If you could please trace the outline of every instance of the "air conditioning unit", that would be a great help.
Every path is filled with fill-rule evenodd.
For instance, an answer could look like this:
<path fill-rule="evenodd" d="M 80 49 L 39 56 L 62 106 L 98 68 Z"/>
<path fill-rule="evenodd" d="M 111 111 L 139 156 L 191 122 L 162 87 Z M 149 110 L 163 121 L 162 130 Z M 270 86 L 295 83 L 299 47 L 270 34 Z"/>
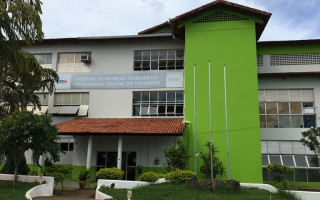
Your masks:
<path fill-rule="evenodd" d="M 91 56 L 87 54 L 83 55 L 81 55 L 81 61 L 84 62 L 91 62 Z"/>

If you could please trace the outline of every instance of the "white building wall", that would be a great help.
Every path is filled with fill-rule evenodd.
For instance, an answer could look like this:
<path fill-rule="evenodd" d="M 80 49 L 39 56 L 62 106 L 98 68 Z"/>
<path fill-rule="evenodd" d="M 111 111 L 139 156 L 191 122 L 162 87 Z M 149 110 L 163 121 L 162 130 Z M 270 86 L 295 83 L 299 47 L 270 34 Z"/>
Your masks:
<path fill-rule="evenodd" d="M 34 54 L 45 53 L 52 53 L 52 65 L 54 70 L 57 70 L 58 53 L 71 52 L 91 52 L 91 71 L 86 73 L 82 72 L 79 74 L 119 74 L 123 73 L 130 74 L 152 73 L 167 72 L 163 70 L 133 71 L 134 54 L 134 50 L 182 49 L 184 49 L 184 43 L 170 38 L 159 38 L 157 39 L 137 39 L 115 40 L 93 41 L 63 42 L 62 43 L 56 42 L 49 44 L 36 45 L 31 47 L 25 47 L 25 49 Z M 180 88 L 138 89 L 102 89 L 80 90 L 56 90 L 56 92 L 89 92 L 89 103 L 88 118 L 125 118 L 132 117 L 132 91 L 157 91 L 180 90 L 184 90 L 184 87 Z M 54 124 L 75 118 L 73 117 L 54 117 L 53 122 Z M 49 110 L 54 106 L 54 95 L 50 95 L 48 104 Z M 178 71 L 182 72 L 185 70 L 168 70 L 168 72 L 174 72 Z M 76 72 L 71 73 L 58 73 L 61 74 L 75 74 Z"/>

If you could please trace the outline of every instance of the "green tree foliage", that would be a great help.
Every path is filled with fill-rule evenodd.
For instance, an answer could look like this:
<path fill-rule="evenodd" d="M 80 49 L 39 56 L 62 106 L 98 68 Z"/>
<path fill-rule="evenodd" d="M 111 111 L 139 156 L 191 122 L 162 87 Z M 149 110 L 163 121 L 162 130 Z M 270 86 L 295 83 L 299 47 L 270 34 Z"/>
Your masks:
<path fill-rule="evenodd" d="M 288 180 L 286 179 L 287 175 L 292 174 L 294 170 L 287 166 L 283 166 L 276 163 L 272 163 L 274 164 L 268 164 L 267 170 L 273 173 L 273 179 L 276 184 L 277 187 L 281 189 L 287 189 L 288 187 Z"/>
<path fill-rule="evenodd" d="M 30 170 L 30 169 L 27 164 L 26 161 L 25 157 L 24 157 L 20 160 L 18 168 L 18 174 L 24 175 L 28 175 L 28 174 Z M 15 166 L 13 160 L 10 162 L 6 162 L 0 172 L 0 173 L 5 174 L 14 174 L 15 170 Z"/>
<path fill-rule="evenodd" d="M 209 141 L 206 145 L 208 149 L 208 152 L 205 153 L 201 152 L 199 153 L 199 157 L 203 160 L 203 164 L 200 168 L 200 172 L 204 173 L 208 179 L 209 178 L 211 177 L 211 161 L 210 156 L 211 158 L 210 149 L 210 143 Z M 223 165 L 223 164 L 217 156 L 216 158 L 216 153 L 218 152 L 216 147 L 212 146 L 213 166 L 213 178 L 216 178 L 217 175 L 221 175 L 221 176 L 225 174 L 225 168 Z"/>
<path fill-rule="evenodd" d="M 30 148 L 33 152 L 33 161 L 39 166 L 39 158 L 41 154 L 48 153 L 51 155 L 51 158 L 54 162 L 59 161 L 60 154 L 65 152 L 63 152 L 60 146 L 56 141 L 59 139 L 57 131 L 57 127 L 51 124 L 51 116 L 43 115 L 36 115 L 31 112 L 24 110 L 18 110 L 13 113 L 7 117 L 3 119 L 0 123 L 0 154 L 5 154 L 7 162 L 13 161 L 15 165 L 15 175 L 19 174 L 18 173 L 18 168 L 20 161 L 24 156 L 24 152 Z"/>
<path fill-rule="evenodd" d="M 175 145 L 169 147 L 165 147 L 164 149 L 164 153 L 166 158 L 167 167 L 168 171 L 177 169 L 184 170 L 191 156 L 188 148 L 184 145 L 182 140 L 181 138 L 177 138 L 176 143 Z"/>
<path fill-rule="evenodd" d="M 55 178 L 55 189 L 60 182 L 62 189 L 62 192 L 64 187 L 63 184 L 64 180 L 66 176 L 72 172 L 72 166 L 65 166 L 52 165 L 54 166 L 46 167 L 45 171 L 46 175 L 51 176 Z"/>
<path fill-rule="evenodd" d="M 49 93 L 53 92 L 54 86 L 54 82 L 58 80 L 58 75 L 52 69 L 43 69 L 36 60 L 33 55 L 21 49 L 21 45 L 30 45 L 37 41 L 43 40 L 42 24 L 40 16 L 41 12 L 41 0 L 4 0 L 0 2 L 0 80 L 1 84 L 0 91 L 0 120 L 14 111 L 16 107 L 25 108 L 28 103 L 31 103 L 40 108 L 39 98 L 32 93 L 36 91 L 48 89 Z"/>
<path fill-rule="evenodd" d="M 320 140 L 319 142 L 320 136 L 320 127 L 314 128 L 315 127 L 311 127 L 309 130 L 301 132 L 302 136 L 302 137 L 300 140 L 300 141 L 303 145 L 308 147 L 310 150 L 314 152 L 318 159 L 317 160 L 313 160 L 315 166 L 319 166 L 320 154 Z"/>

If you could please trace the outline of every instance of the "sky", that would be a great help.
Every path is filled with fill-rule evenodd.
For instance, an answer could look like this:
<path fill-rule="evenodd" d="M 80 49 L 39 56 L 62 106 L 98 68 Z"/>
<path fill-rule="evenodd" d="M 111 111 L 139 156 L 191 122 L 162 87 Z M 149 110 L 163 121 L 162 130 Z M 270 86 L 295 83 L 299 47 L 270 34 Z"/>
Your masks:
<path fill-rule="evenodd" d="M 43 0 L 42 10 L 43 14 L 41 16 L 45 38 L 58 38 L 73 37 L 135 35 L 139 32 L 146 29 L 162 23 L 181 14 L 211 2 L 213 0 L 114 0 Z M 320 39 L 320 0 L 228 0 L 232 2 L 272 13 L 271 17 L 259 41 Z"/>

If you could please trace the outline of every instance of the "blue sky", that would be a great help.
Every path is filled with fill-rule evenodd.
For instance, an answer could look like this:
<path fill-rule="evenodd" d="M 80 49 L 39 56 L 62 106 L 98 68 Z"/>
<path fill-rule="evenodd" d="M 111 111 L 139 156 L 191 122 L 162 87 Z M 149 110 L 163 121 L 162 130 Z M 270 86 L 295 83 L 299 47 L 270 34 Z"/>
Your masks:
<path fill-rule="evenodd" d="M 43 0 L 43 13 L 42 17 L 43 25 L 43 29 L 46 38 L 73 37 L 98 36 L 127 35 L 135 35 L 140 31 L 156 25 L 176 16 L 210 2 L 210 0 L 119 0 L 115 1 L 107 0 Z M 260 40 L 260 41 L 281 40 L 320 39 L 320 0 L 229 0 L 229 1 L 272 13 L 272 15 Z"/>

